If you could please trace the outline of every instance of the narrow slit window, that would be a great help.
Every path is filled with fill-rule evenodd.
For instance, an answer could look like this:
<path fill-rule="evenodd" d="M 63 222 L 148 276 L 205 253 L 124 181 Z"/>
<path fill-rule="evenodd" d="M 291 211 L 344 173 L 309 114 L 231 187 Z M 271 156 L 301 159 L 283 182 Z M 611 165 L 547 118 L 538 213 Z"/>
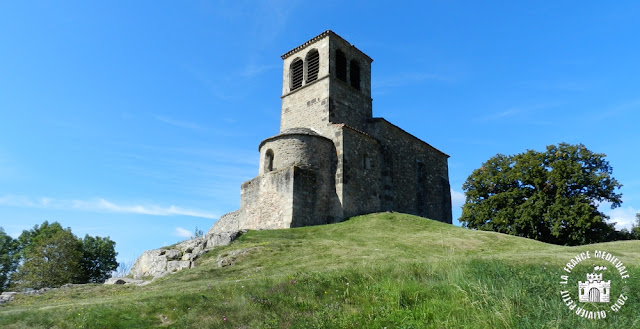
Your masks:
<path fill-rule="evenodd" d="M 268 150 L 267 150 L 265 155 L 264 172 L 269 172 L 273 171 L 273 167 L 274 155 L 273 151 L 270 149 Z"/>
<path fill-rule="evenodd" d="M 350 80 L 351 86 L 358 90 L 360 90 L 360 81 L 361 83 L 360 74 L 360 67 L 357 61 L 353 59 L 350 63 Z"/>
<path fill-rule="evenodd" d="M 371 157 L 370 159 L 366 153 L 363 157 L 363 167 L 366 171 L 367 170 L 371 169 Z"/>
<path fill-rule="evenodd" d="M 302 86 L 303 78 L 303 61 L 299 58 L 295 60 L 291 64 L 290 68 L 291 80 L 291 86 L 290 90 L 292 91 L 301 87 Z"/>
<path fill-rule="evenodd" d="M 313 82 L 314 81 L 318 79 L 319 67 L 319 54 L 317 50 L 313 50 L 308 53 L 306 58 L 307 68 L 307 83 Z"/>
<path fill-rule="evenodd" d="M 336 77 L 340 80 L 344 81 L 345 83 L 347 80 L 347 62 L 345 54 L 340 50 L 336 50 Z"/>

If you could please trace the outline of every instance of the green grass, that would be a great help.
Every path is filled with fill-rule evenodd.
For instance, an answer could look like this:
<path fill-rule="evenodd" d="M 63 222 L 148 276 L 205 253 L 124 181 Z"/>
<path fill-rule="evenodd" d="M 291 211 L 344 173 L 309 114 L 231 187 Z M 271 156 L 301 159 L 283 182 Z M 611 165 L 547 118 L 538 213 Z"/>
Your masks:
<path fill-rule="evenodd" d="M 153 327 L 186 328 L 525 328 L 640 328 L 640 241 L 617 242 L 577 247 L 562 247 L 497 233 L 473 231 L 413 216 L 393 213 L 381 213 L 356 217 L 339 224 L 292 229 L 249 232 L 230 245 L 213 250 L 201 258 L 197 267 L 159 279 L 144 287 L 88 285 L 56 290 L 39 296 L 19 296 L 15 301 L 0 308 L 0 328 L 130 328 Z M 629 299 L 621 311 L 601 320 L 584 320 L 568 310 L 561 300 L 559 280 L 564 264 L 578 252 L 597 249 L 608 251 L 621 258 L 631 270 Z M 250 252 L 237 257 L 233 265 L 218 269 L 215 258 L 232 250 L 250 248 Z"/>

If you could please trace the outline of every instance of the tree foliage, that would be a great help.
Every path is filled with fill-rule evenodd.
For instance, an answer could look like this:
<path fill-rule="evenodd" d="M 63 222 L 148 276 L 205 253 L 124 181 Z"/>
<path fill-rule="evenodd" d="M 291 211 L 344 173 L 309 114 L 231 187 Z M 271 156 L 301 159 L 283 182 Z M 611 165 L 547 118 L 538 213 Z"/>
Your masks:
<path fill-rule="evenodd" d="M 607 216 L 598 210 L 598 205 L 604 202 L 610 202 L 612 209 L 621 205 L 621 194 L 615 193 L 622 185 L 612 177 L 612 168 L 605 159 L 605 155 L 592 152 L 583 145 L 562 144 L 547 146 L 546 152 L 528 151 L 524 153 L 508 156 L 499 154 L 491 158 L 469 176 L 463 186 L 466 197 L 460 222 L 467 227 L 476 229 L 493 231 L 525 237 L 555 244 L 578 245 L 611 240 L 616 236 L 614 225 L 606 222 Z"/>
<path fill-rule="evenodd" d="M 83 239 L 79 239 L 72 233 L 70 228 L 64 229 L 58 222 L 49 224 L 46 220 L 41 226 L 36 225 L 33 229 L 24 231 L 16 241 L 16 251 L 20 264 L 12 277 L 14 286 L 29 288 L 57 287 L 67 283 L 100 283 L 105 281 L 117 266 L 115 247 L 115 242 L 107 238 L 87 236 Z"/>
<path fill-rule="evenodd" d="M 15 271 L 17 264 L 17 257 L 15 256 L 17 245 L 15 240 L 10 236 L 6 234 L 4 230 L 0 226 L 0 292 L 5 291 L 10 281 L 11 274 Z"/>
<path fill-rule="evenodd" d="M 633 225 L 631 230 L 632 238 L 640 240 L 640 213 L 636 214 L 636 223 Z"/>
<path fill-rule="evenodd" d="M 112 271 L 116 270 L 118 263 L 116 259 L 115 242 L 111 240 L 107 237 L 105 238 L 86 235 L 81 241 L 82 256 L 81 265 L 83 269 L 83 274 L 80 280 L 81 282 L 92 283 L 104 283 L 110 276 Z"/>
<path fill-rule="evenodd" d="M 38 289 L 45 287 L 58 287 L 67 283 L 77 283 L 77 279 L 82 275 L 82 269 L 80 263 L 82 258 L 80 241 L 72 234 L 70 229 L 58 229 L 60 230 L 50 231 L 45 234 L 34 236 L 29 245 L 22 250 L 22 261 L 16 274 L 16 283 L 18 286 Z"/>

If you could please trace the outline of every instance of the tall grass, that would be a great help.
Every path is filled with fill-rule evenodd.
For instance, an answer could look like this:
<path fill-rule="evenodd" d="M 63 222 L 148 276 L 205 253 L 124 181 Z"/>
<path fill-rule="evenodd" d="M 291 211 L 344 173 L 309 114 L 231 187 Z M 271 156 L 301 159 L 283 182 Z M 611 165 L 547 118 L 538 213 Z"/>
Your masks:
<path fill-rule="evenodd" d="M 198 267 L 160 279 L 145 287 L 87 285 L 31 297 L 22 296 L 8 306 L 0 307 L 0 328 L 131 328 L 154 327 L 188 328 L 519 328 L 640 328 L 640 281 L 640 241 L 597 245 L 621 256 L 630 268 L 632 294 L 622 310 L 603 320 L 585 320 L 570 312 L 560 299 L 558 278 L 567 259 L 589 246 L 573 248 L 548 245 L 529 240 L 485 232 L 477 232 L 401 214 L 378 214 L 355 218 L 342 224 L 286 230 L 251 232 L 229 246 L 217 249 L 201 259 Z M 218 268 L 215 259 L 231 250 L 250 248 L 250 252 L 236 259 L 231 266 Z"/>

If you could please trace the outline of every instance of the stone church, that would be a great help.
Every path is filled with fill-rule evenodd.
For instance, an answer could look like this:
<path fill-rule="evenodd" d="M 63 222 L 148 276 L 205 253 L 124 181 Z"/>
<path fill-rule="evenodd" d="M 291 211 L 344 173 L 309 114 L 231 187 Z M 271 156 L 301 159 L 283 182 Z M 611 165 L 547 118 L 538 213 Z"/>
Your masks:
<path fill-rule="evenodd" d="M 274 229 L 333 223 L 357 215 L 385 211 L 408 213 L 448 223 L 452 221 L 450 188 L 448 173 L 448 155 L 401 129 L 383 118 L 373 118 L 372 113 L 371 82 L 371 58 L 332 31 L 326 31 L 284 54 L 280 133 L 264 140 L 259 144 L 260 160 L 258 176 L 241 184 L 241 208 L 223 216 L 213 226 L 209 232 L 237 231 L 243 229 Z"/>

